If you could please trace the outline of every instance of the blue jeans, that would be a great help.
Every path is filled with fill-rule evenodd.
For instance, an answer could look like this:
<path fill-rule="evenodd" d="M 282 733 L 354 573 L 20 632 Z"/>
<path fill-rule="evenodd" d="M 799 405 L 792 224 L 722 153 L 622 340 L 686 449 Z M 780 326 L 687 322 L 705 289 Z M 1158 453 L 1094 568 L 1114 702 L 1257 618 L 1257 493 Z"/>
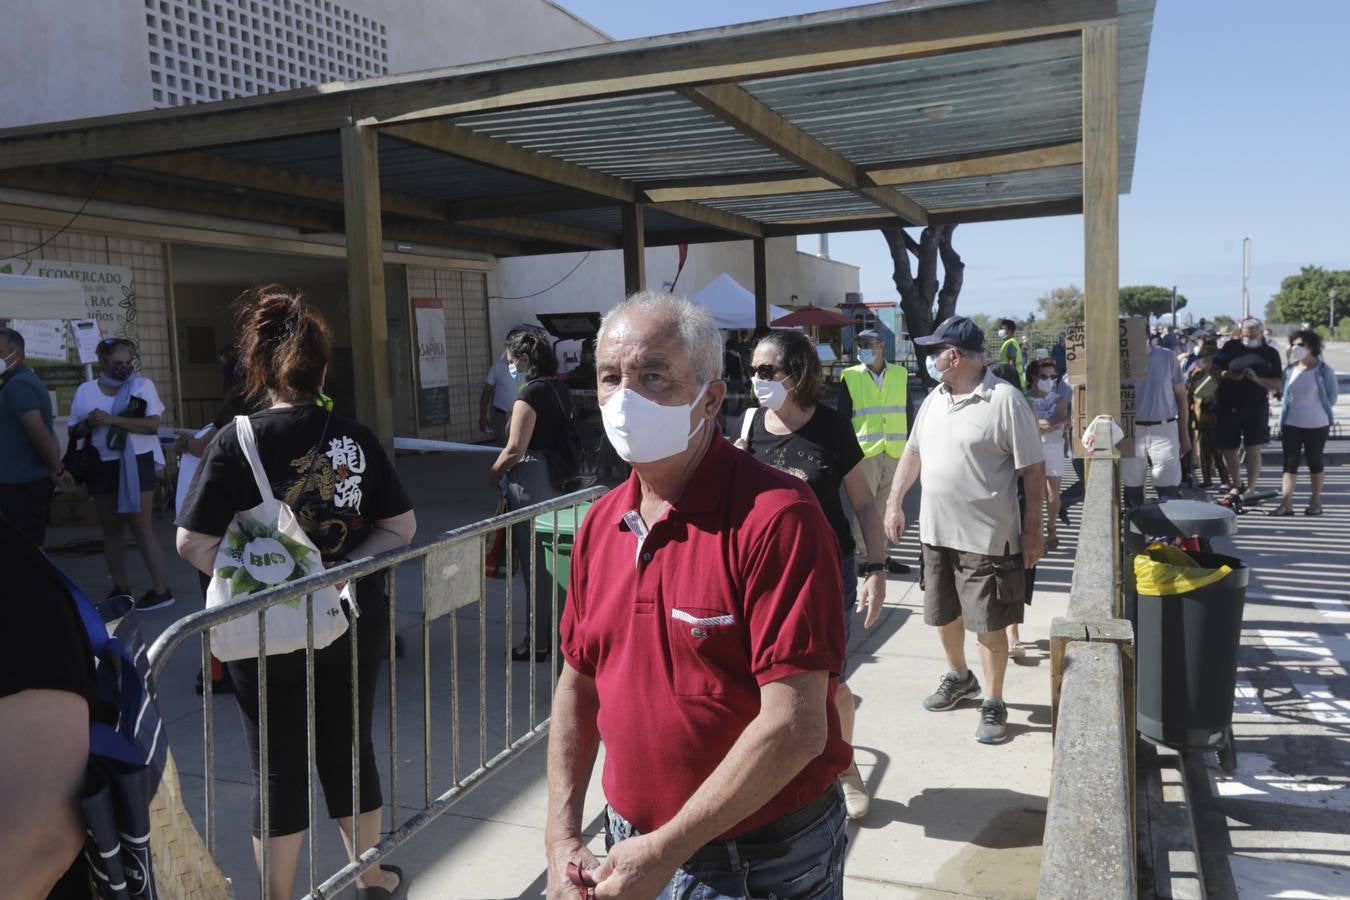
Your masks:
<path fill-rule="evenodd" d="M 787 840 L 789 850 L 785 855 L 771 859 L 742 859 L 738 854 L 736 838 L 724 843 L 728 851 L 726 860 L 718 864 L 689 863 L 680 868 L 658 896 L 658 900 L 843 900 L 843 863 L 847 843 L 845 811 L 841 800 L 837 798 L 827 811 Z M 610 849 L 616 843 L 640 833 L 612 808 L 607 808 L 606 846 Z"/>

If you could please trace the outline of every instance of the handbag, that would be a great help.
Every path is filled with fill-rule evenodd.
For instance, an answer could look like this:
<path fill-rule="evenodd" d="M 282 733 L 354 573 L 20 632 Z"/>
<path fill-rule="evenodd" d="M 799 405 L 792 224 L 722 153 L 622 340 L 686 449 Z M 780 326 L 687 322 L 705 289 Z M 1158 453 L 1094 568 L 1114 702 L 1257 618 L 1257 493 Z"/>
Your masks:
<path fill-rule="evenodd" d="M 238 416 L 234 419 L 239 442 L 254 476 L 261 501 L 256 507 L 235 514 L 218 548 L 206 600 L 207 609 L 222 606 L 264 590 L 324 571 L 320 552 L 300 526 L 291 508 L 274 496 L 258 453 L 255 436 L 248 416 Z M 270 657 L 306 648 L 307 619 L 304 594 L 267 608 L 265 615 L 266 652 Z M 258 625 L 251 614 L 211 628 L 212 654 L 224 661 L 256 658 L 258 651 Z M 316 650 L 327 646 L 344 634 L 349 626 L 336 588 L 331 586 L 313 592 L 313 646 Z"/>
<path fill-rule="evenodd" d="M 550 387 L 563 419 L 563 430 L 562 439 L 558 446 L 545 453 L 551 485 L 563 494 L 582 490 L 595 484 L 598 477 L 593 453 L 588 457 L 575 420 L 569 408 L 563 404 L 558 382 L 549 381 Z"/>
<path fill-rule="evenodd" d="M 62 465 L 78 484 L 87 484 L 92 478 L 100 461 L 99 453 L 92 443 L 92 438 L 78 439 L 71 437 L 62 460 Z"/>

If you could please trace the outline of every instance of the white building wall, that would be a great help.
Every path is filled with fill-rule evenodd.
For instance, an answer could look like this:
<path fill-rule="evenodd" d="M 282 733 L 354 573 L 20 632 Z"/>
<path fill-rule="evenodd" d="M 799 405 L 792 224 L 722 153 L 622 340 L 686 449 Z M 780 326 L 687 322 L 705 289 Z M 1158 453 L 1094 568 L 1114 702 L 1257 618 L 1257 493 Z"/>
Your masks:
<path fill-rule="evenodd" d="M 621 250 L 529 257 L 503 258 L 489 283 L 492 338 L 495 347 L 501 345 L 509 328 L 521 323 L 533 324 L 537 313 L 594 311 L 605 312 L 625 295 Z M 766 246 L 769 300 L 772 304 L 785 305 L 810 303 L 830 307 L 844 301 L 845 292 L 859 290 L 858 267 L 796 251 L 795 238 L 770 239 Z M 724 271 L 753 292 L 753 248 L 749 240 L 690 245 L 687 262 L 674 289 L 677 294 L 692 295 Z M 648 248 L 645 256 L 647 285 L 655 290 L 665 287 L 675 276 L 678 259 L 677 247 Z M 580 263 L 573 275 L 566 274 Z"/>
<path fill-rule="evenodd" d="M 387 0 L 348 0 L 348 4 L 387 24 L 389 34 L 390 72 L 400 73 L 542 52 L 609 41 L 610 37 L 549 0 Z"/>
<path fill-rule="evenodd" d="M 0 128 L 212 101 L 381 74 L 408 72 L 604 42 L 609 37 L 549 0 L 187 0 L 12 0 L 24 10 L 5 18 L 5 80 L 0 86 Z"/>
<path fill-rule="evenodd" d="M 22 8 L 4 16 L 4 78 L 0 85 L 0 127 L 5 127 L 109 114 L 147 108 L 151 105 L 150 63 L 141 0 L 46 0 L 35 2 L 13 2 Z"/>

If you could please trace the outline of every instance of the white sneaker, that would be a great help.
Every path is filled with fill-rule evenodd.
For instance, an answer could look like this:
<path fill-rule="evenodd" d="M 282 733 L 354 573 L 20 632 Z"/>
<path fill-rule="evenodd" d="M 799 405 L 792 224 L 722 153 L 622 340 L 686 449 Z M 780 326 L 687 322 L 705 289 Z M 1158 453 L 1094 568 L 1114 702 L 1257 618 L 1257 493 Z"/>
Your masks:
<path fill-rule="evenodd" d="M 866 816 L 870 805 L 870 798 L 867 793 L 856 763 L 839 776 L 839 782 L 843 792 L 846 811 L 849 820 L 859 820 Z"/>

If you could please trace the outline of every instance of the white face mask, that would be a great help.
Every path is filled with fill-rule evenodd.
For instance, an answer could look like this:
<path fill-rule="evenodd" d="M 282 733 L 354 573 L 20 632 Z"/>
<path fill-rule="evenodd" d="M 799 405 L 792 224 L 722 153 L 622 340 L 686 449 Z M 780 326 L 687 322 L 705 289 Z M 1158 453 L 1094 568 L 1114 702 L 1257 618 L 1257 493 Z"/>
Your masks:
<path fill-rule="evenodd" d="M 1309 352 L 1305 346 L 1301 345 L 1297 345 L 1290 348 L 1289 355 L 1291 361 L 1296 362 L 1300 361 L 1307 357 Z"/>
<path fill-rule="evenodd" d="M 752 377 L 752 389 L 755 396 L 761 406 L 769 410 L 778 410 L 784 405 L 789 393 L 784 381 L 762 380 L 757 377 Z"/>
<path fill-rule="evenodd" d="M 1009 332 L 1003 328 L 998 331 L 998 338 L 1005 339 L 1009 337 Z"/>
<path fill-rule="evenodd" d="M 519 369 L 514 362 L 508 362 L 508 371 L 510 375 L 513 379 L 519 377 Z"/>
<path fill-rule="evenodd" d="M 705 382 L 692 402 L 688 404 L 669 406 L 659 404 L 626 387 L 610 397 L 600 408 L 605 432 L 619 457 L 629 463 L 651 463 L 685 452 L 690 441 L 702 428 L 707 419 L 701 419 L 692 431 L 686 432 L 690 415 L 711 382 Z"/>
<path fill-rule="evenodd" d="M 0 357 L 0 376 L 9 369 L 9 359 L 17 355 L 17 351 L 14 351 L 6 357 Z"/>
<path fill-rule="evenodd" d="M 1053 390 L 1055 383 L 1054 379 L 1050 378 L 1040 378 L 1036 383 L 1038 389 L 1043 393 L 1048 393 Z"/>

